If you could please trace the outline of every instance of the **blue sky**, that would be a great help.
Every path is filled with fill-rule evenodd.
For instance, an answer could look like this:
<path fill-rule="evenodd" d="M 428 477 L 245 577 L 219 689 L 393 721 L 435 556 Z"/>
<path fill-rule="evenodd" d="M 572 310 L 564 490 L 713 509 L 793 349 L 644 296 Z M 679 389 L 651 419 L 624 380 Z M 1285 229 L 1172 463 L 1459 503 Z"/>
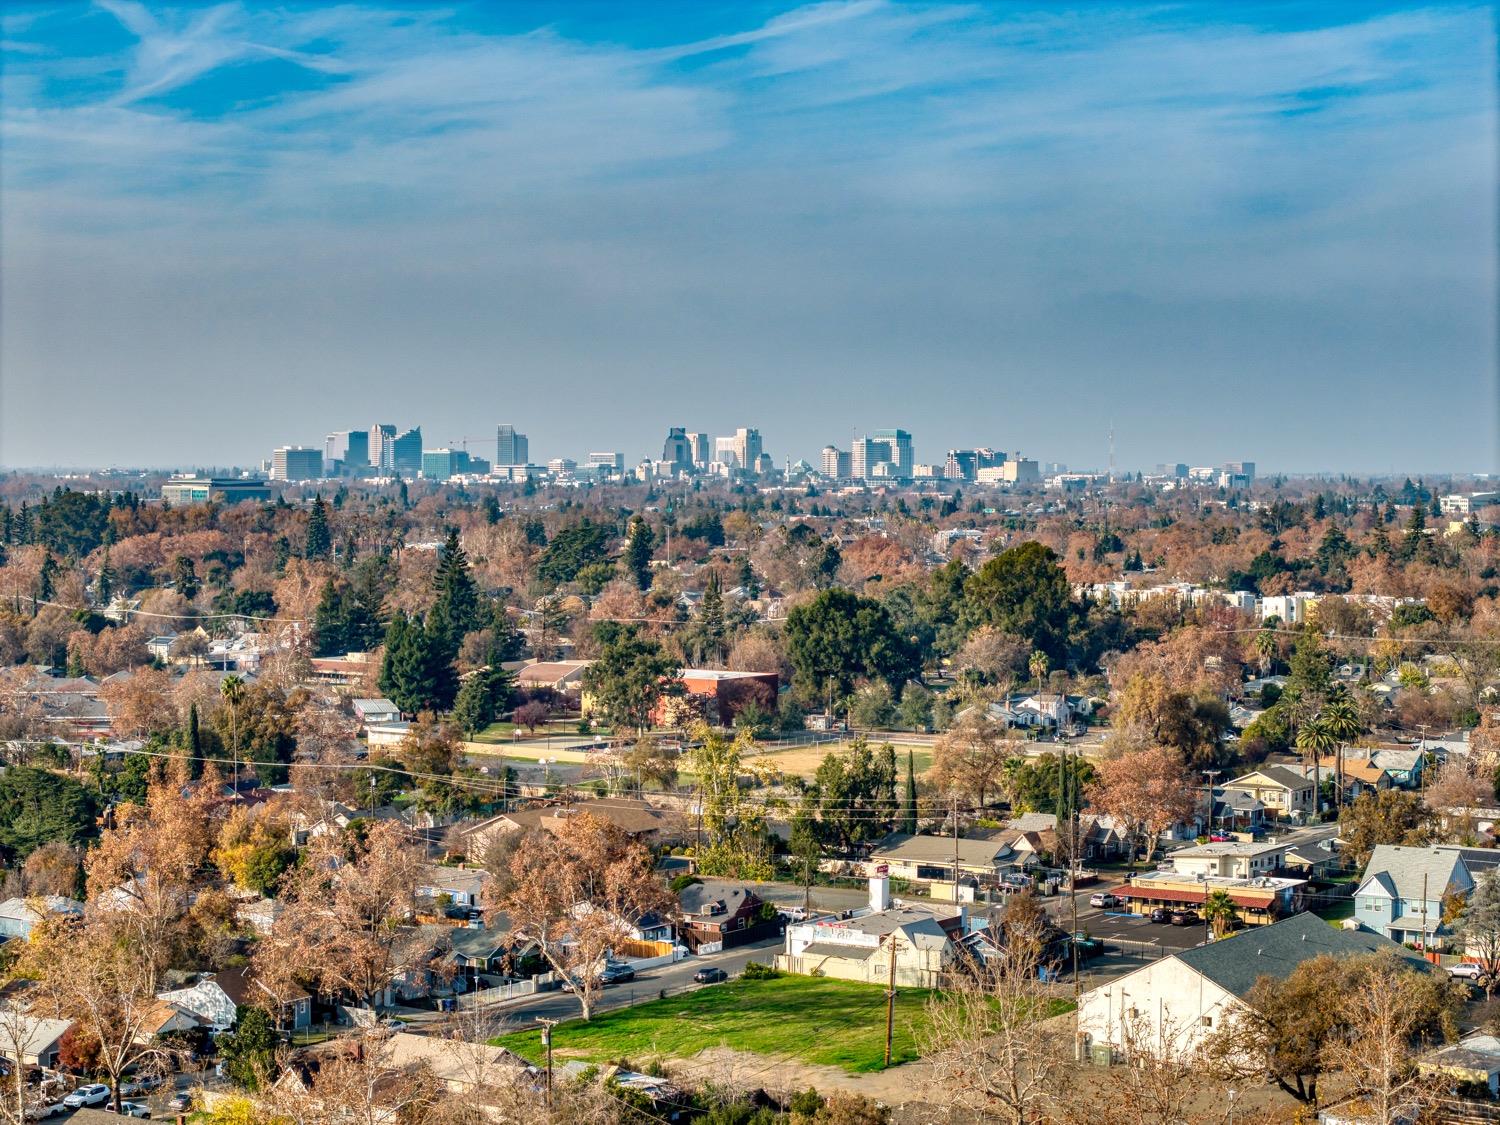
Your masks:
<path fill-rule="evenodd" d="M 1102 466 L 1112 423 L 1121 466 L 1248 459 L 1289 471 L 1476 471 L 1495 467 L 1495 28 L 1488 5 L 1359 3 L 907 4 L 873 0 L 803 4 L 235 4 L 174 6 L 105 1 L 5 7 L 0 101 L 1 464 L 254 462 L 279 445 L 379 421 L 421 425 L 432 448 L 510 421 L 528 433 L 538 458 L 619 447 L 632 459 L 657 448 L 668 424 L 718 432 L 758 425 L 778 461 L 887 425 L 913 430 L 919 459 L 940 461 L 946 447 L 984 444 L 1081 466 Z"/>

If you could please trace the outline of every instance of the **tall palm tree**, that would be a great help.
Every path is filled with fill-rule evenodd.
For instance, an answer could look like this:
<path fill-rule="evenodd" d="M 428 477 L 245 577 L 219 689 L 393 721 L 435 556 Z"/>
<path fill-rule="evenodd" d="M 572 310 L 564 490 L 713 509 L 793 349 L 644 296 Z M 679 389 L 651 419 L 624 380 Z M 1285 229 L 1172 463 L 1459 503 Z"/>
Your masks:
<path fill-rule="evenodd" d="M 1259 657 L 1261 676 L 1266 677 L 1272 660 L 1276 652 L 1277 644 L 1276 634 L 1272 630 L 1264 629 L 1255 636 L 1255 647 Z"/>
<path fill-rule="evenodd" d="M 220 690 L 221 698 L 229 709 L 231 727 L 232 755 L 235 789 L 237 794 L 238 786 L 238 708 L 244 698 L 245 688 L 244 680 L 237 675 L 230 674 L 221 679 Z"/>
<path fill-rule="evenodd" d="M 1346 744 L 1364 733 L 1367 726 L 1354 701 L 1345 690 L 1337 689 L 1319 715 L 1321 723 L 1337 741 L 1338 765 L 1341 774 L 1343 751 Z M 1342 804 L 1342 785 L 1337 790 L 1340 804 Z"/>
<path fill-rule="evenodd" d="M 1331 732 L 1321 714 L 1302 723 L 1297 732 L 1296 739 L 1296 747 L 1302 751 L 1305 758 L 1310 757 L 1313 763 L 1314 797 L 1314 814 L 1320 812 L 1320 774 L 1319 759 L 1327 752 L 1334 749 L 1338 744 L 1338 738 Z M 1339 788 L 1343 782 L 1341 777 L 1335 779 L 1335 789 Z"/>
<path fill-rule="evenodd" d="M 1042 680 L 1049 670 L 1049 660 L 1046 654 L 1040 650 L 1034 650 L 1028 659 L 1028 669 L 1030 673 L 1037 681 L 1037 693 L 1040 694 L 1042 690 Z"/>

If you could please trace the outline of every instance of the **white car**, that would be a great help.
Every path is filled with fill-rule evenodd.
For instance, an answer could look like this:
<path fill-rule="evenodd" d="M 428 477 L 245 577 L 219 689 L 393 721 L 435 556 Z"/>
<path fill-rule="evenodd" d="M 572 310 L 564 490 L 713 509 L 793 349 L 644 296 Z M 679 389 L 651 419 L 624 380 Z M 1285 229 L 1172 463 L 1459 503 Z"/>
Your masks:
<path fill-rule="evenodd" d="M 95 1083 L 81 1086 L 68 1095 L 63 1100 L 63 1104 L 71 1109 L 98 1105 L 109 1100 L 111 1095 L 110 1086 Z"/>
<path fill-rule="evenodd" d="M 1089 901 L 1091 907 L 1100 908 L 1109 908 L 1117 905 L 1118 901 L 1115 895 L 1105 892 L 1100 892 L 1092 895 Z"/>
<path fill-rule="evenodd" d="M 406 1031 L 408 1027 L 407 1023 L 399 1019 L 388 1017 L 380 1020 L 379 1025 L 382 1029 L 393 1032 L 399 1032 Z"/>
<path fill-rule="evenodd" d="M 46 1119 L 65 1114 L 71 1114 L 73 1110 L 61 1101 L 33 1106 L 26 1110 L 25 1117 L 27 1121 Z"/>
<path fill-rule="evenodd" d="M 1481 966 L 1472 962 L 1463 962 L 1446 967 L 1450 977 L 1472 980 L 1477 980 L 1484 974 Z"/>
<path fill-rule="evenodd" d="M 120 1115 L 135 1118 L 149 1119 L 152 1115 L 149 1106 L 144 1103 L 132 1101 L 121 1102 Z M 106 1107 L 106 1112 L 113 1112 L 113 1107 Z"/>

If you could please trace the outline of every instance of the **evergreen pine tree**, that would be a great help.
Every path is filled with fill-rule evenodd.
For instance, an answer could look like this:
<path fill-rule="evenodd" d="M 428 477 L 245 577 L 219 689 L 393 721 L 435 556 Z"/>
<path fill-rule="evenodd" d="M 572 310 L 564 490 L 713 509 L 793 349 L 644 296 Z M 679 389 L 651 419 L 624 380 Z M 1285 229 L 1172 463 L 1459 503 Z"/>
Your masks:
<path fill-rule="evenodd" d="M 349 651 L 346 627 L 346 616 L 343 599 L 331 578 L 326 580 L 314 616 L 314 642 L 317 655 L 322 656 L 341 655 Z"/>
<path fill-rule="evenodd" d="M 643 518 L 637 516 L 631 522 L 625 554 L 626 569 L 633 575 L 640 590 L 648 590 L 651 584 L 651 562 L 654 544 L 654 536 L 650 527 Z"/>
<path fill-rule="evenodd" d="M 112 599 L 118 581 L 116 572 L 112 566 L 108 547 L 106 546 L 101 556 L 100 567 L 96 581 L 96 599 L 99 605 L 108 606 Z"/>
<path fill-rule="evenodd" d="M 314 501 L 306 530 L 304 557 L 309 560 L 321 560 L 327 558 L 331 550 L 332 542 L 328 516 L 328 506 L 320 494 Z"/>
<path fill-rule="evenodd" d="M 756 576 L 748 553 L 742 558 L 739 576 L 739 584 L 748 599 L 756 599 L 759 595 L 759 588 Z"/>
<path fill-rule="evenodd" d="M 914 761 L 913 752 L 909 748 L 901 822 L 901 831 L 910 834 L 915 834 L 917 829 L 917 790 L 914 772 Z"/>
<path fill-rule="evenodd" d="M 721 581 L 717 571 L 710 572 L 700 604 L 698 625 L 703 650 L 713 664 L 721 662 L 724 658 L 725 625 Z"/>
<path fill-rule="evenodd" d="M 202 748 L 199 715 L 196 701 L 190 705 L 188 720 L 188 748 L 191 758 L 196 762 L 202 759 Z"/>
<path fill-rule="evenodd" d="M 449 647 L 455 657 L 462 637 L 479 626 L 479 604 L 477 587 L 473 579 L 457 530 L 452 528 L 447 535 L 434 581 L 437 596 L 429 620 L 429 630 Z"/>
<path fill-rule="evenodd" d="M 346 570 L 352 569 L 357 556 L 357 543 L 353 534 L 348 534 L 345 539 L 340 554 L 340 560 L 342 567 Z"/>
<path fill-rule="evenodd" d="M 434 614 L 429 617 L 426 627 L 413 630 L 420 651 L 425 681 L 429 688 L 425 709 L 437 711 L 446 710 L 452 707 L 459 687 L 456 664 L 457 644 L 451 641 L 448 629 Z"/>
<path fill-rule="evenodd" d="M 50 601 L 55 596 L 55 586 L 58 564 L 49 549 L 44 554 L 38 573 L 36 584 L 36 600 L 42 602 Z"/>
<path fill-rule="evenodd" d="M 404 713 L 414 714 L 420 711 L 433 709 L 437 690 L 432 678 L 432 663 L 429 656 L 426 632 L 420 623 L 411 621 L 404 612 L 398 612 L 392 619 L 385 636 L 385 653 L 378 684 L 381 690 Z"/>
<path fill-rule="evenodd" d="M 465 680 L 459 690 L 455 700 L 452 717 L 455 724 L 467 735 L 472 736 L 488 727 L 495 719 L 494 699 L 489 669 L 482 669 Z"/>

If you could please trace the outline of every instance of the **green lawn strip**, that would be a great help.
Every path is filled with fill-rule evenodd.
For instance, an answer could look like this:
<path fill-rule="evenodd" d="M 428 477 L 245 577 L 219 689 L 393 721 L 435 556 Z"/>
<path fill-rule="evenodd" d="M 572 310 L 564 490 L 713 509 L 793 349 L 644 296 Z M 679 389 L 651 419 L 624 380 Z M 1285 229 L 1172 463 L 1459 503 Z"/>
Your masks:
<path fill-rule="evenodd" d="M 1353 917 L 1355 913 L 1355 903 L 1352 898 L 1335 901 L 1329 904 L 1316 907 L 1313 912 L 1336 926 L 1343 920 Z"/>
<path fill-rule="evenodd" d="M 554 1052 L 598 1063 L 626 1058 L 638 1066 L 655 1057 L 688 1058 L 704 1049 L 721 1046 L 757 1054 L 793 1057 L 809 1064 L 837 1066 L 854 1073 L 883 1070 L 886 1000 L 881 986 L 813 977 L 785 976 L 766 980 L 738 980 L 633 1007 L 602 1013 L 589 1022 L 573 1021 L 557 1026 L 553 1038 Z M 918 1058 L 917 1032 L 925 1027 L 927 991 L 908 989 L 898 991 L 892 1062 L 908 1062 Z M 544 1057 L 538 1031 L 504 1034 L 491 1041 L 536 1062 Z"/>

